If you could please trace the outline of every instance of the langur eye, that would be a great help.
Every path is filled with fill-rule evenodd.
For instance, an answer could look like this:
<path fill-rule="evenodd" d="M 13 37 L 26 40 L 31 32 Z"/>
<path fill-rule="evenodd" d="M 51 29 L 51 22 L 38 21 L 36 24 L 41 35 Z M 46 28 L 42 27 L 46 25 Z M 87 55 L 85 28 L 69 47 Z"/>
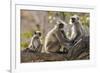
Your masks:
<path fill-rule="evenodd" d="M 76 19 L 74 18 L 70 18 L 74 21 Z"/>

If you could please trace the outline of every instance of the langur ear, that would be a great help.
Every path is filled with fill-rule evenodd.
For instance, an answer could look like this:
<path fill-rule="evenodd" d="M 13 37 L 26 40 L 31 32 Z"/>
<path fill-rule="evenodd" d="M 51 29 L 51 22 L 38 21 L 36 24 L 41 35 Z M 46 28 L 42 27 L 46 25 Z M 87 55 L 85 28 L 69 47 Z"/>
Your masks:
<path fill-rule="evenodd" d="M 77 21 L 78 20 L 81 18 L 77 17 Z"/>

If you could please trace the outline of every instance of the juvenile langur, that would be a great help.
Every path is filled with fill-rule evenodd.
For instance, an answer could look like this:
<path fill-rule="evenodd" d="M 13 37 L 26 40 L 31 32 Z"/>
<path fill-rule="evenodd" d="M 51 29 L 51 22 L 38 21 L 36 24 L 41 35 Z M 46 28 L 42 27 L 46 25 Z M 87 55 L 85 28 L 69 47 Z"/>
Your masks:
<path fill-rule="evenodd" d="M 42 48 L 42 44 L 40 39 L 41 35 L 41 32 L 40 31 L 36 31 L 33 36 L 30 43 L 28 48 L 33 51 L 36 52 L 41 52 Z"/>
<path fill-rule="evenodd" d="M 44 45 L 46 54 L 47 53 L 51 53 L 60 52 L 60 48 L 63 46 L 64 47 L 69 48 L 69 44 L 71 41 L 70 40 L 66 38 L 65 33 L 63 29 L 64 28 L 64 24 L 60 22 L 61 23 L 56 24 L 53 29 L 50 29 L 52 30 L 48 32 L 45 38 L 45 44 Z"/>

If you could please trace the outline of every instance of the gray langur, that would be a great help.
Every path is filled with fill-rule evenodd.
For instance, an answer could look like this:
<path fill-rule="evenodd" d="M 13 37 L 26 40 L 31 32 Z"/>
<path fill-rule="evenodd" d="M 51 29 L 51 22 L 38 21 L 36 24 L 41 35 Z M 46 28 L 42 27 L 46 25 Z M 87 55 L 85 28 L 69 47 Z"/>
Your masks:
<path fill-rule="evenodd" d="M 72 33 L 71 37 L 74 37 L 72 39 L 75 41 L 71 44 L 73 44 L 72 48 L 69 49 L 68 56 L 70 59 L 72 57 L 73 58 L 77 57 L 82 51 L 86 50 L 87 47 L 88 49 L 87 50 L 90 48 L 88 47 L 89 41 L 89 37 L 85 37 L 85 34 L 84 29 L 80 21 L 80 20 L 79 16 L 75 15 L 70 18 L 71 25 L 72 23 L 72 28 L 71 29 Z"/>
<path fill-rule="evenodd" d="M 72 23 L 72 29 L 71 27 L 72 31 L 72 36 L 70 36 L 74 38 L 72 39 L 76 42 L 83 37 L 85 33 L 84 34 L 84 29 L 80 21 L 80 20 L 79 16 L 75 15 L 74 15 L 70 18 L 70 22 Z"/>
<path fill-rule="evenodd" d="M 42 48 L 42 44 L 40 39 L 41 35 L 41 32 L 40 31 L 36 31 L 33 36 L 30 43 L 28 48 L 33 51 L 36 52 L 41 52 Z"/>
<path fill-rule="evenodd" d="M 50 29 L 52 30 L 48 32 L 45 38 L 45 41 L 44 48 L 45 46 L 44 51 L 47 53 L 55 53 L 60 52 L 60 48 L 61 50 L 62 46 L 68 48 L 70 47 L 69 44 L 71 42 L 68 38 L 67 40 L 65 33 L 63 29 L 64 28 L 64 24 L 60 22 L 61 23 L 56 24 L 53 29 Z"/>

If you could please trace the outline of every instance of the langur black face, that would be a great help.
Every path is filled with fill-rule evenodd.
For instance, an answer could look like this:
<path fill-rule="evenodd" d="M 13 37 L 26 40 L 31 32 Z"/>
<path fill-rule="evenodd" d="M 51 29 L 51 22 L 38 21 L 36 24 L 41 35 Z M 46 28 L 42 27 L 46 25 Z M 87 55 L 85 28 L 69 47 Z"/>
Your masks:
<path fill-rule="evenodd" d="M 39 33 L 38 34 L 41 38 L 41 33 Z"/>
<path fill-rule="evenodd" d="M 71 19 L 72 23 L 74 23 L 76 19 L 73 17 Z"/>
<path fill-rule="evenodd" d="M 64 28 L 64 24 L 63 23 L 59 23 L 59 27 L 57 28 L 61 29 Z"/>
<path fill-rule="evenodd" d="M 72 16 L 71 18 L 71 22 L 74 23 L 78 22 L 79 21 L 79 17 L 75 15 L 76 16 Z"/>
<path fill-rule="evenodd" d="M 35 35 L 39 35 L 37 36 L 41 37 L 41 32 L 37 32 L 36 30 Z"/>

